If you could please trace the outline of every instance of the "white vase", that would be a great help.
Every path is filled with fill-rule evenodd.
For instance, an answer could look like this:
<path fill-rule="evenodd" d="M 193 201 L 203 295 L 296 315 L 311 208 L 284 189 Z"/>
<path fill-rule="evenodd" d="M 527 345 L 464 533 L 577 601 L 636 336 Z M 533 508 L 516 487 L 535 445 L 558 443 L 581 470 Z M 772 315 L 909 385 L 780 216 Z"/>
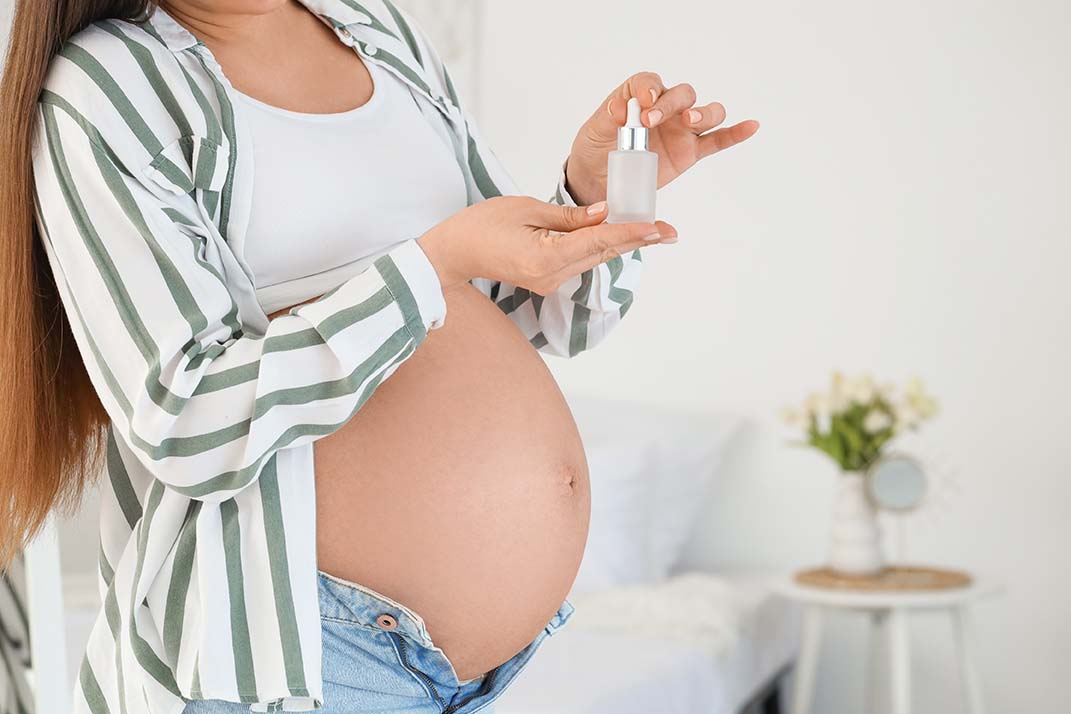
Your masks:
<path fill-rule="evenodd" d="M 842 472 L 838 480 L 836 496 L 833 507 L 828 565 L 832 570 L 849 575 L 866 575 L 878 573 L 884 567 L 876 508 L 867 495 L 864 475 L 857 472 Z"/>

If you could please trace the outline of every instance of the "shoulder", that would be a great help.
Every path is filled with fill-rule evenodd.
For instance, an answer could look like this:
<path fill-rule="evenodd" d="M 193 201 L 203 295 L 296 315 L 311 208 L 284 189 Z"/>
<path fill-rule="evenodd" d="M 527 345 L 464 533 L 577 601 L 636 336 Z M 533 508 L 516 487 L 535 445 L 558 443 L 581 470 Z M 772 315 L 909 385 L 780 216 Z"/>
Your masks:
<path fill-rule="evenodd" d="M 45 88 L 56 93 L 76 95 L 115 84 L 124 89 L 134 86 L 146 79 L 151 67 L 155 66 L 157 72 L 166 71 L 169 64 L 174 62 L 171 51 L 139 24 L 121 20 L 109 19 L 95 22 L 75 34 L 62 45 L 50 64 L 45 83 Z"/>
<path fill-rule="evenodd" d="M 381 0 L 374 5 L 381 10 L 379 20 L 397 37 L 407 43 L 416 60 L 428 69 L 426 60 L 429 56 L 438 61 L 438 55 L 429 36 L 419 20 L 409 11 L 400 7 L 390 0 Z"/>
<path fill-rule="evenodd" d="M 69 116 L 85 128 L 91 128 L 108 137 L 108 144 L 137 136 L 137 127 L 152 134 L 155 122 L 167 117 L 165 96 L 182 87 L 182 72 L 173 53 L 145 28 L 138 24 L 121 20 L 109 19 L 95 22 L 77 33 L 61 46 L 47 70 L 40 101 Z"/>
<path fill-rule="evenodd" d="M 381 16 L 376 17 L 397 42 L 397 48 L 403 49 L 411 61 L 411 65 L 419 70 L 435 95 L 448 97 L 456 104 L 458 100 L 442 55 L 423 25 L 421 20 L 408 10 L 402 8 L 390 0 L 379 0 L 368 5 L 377 9 Z M 430 3 L 425 6 L 431 7 Z"/>

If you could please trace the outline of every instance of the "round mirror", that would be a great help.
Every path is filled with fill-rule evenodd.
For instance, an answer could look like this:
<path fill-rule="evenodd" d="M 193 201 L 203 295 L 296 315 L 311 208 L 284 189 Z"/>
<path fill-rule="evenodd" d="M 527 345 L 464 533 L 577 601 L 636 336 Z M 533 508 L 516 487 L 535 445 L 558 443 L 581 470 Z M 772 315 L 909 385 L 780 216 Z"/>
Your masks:
<path fill-rule="evenodd" d="M 926 493 L 927 481 L 924 471 L 916 460 L 903 454 L 890 454 L 875 461 L 867 471 L 866 478 L 869 497 L 876 506 L 883 509 L 895 511 L 909 511 L 920 505 Z"/>

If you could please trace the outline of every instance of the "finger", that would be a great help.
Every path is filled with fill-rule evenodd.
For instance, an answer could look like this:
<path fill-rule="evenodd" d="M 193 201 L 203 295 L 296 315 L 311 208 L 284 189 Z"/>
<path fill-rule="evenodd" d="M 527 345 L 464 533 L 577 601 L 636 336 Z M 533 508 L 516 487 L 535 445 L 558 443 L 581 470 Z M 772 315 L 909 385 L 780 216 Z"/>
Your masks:
<path fill-rule="evenodd" d="M 611 260 L 616 256 L 627 256 L 635 250 L 647 246 L 673 243 L 677 242 L 677 234 L 675 229 L 667 223 L 659 221 L 660 233 L 663 237 L 658 240 L 650 241 L 643 239 L 630 241 L 610 248 L 600 253 L 591 254 L 577 261 L 571 262 L 552 276 L 551 280 L 554 284 L 559 285 L 576 276 L 594 267 Z"/>
<path fill-rule="evenodd" d="M 619 96 L 626 101 L 631 97 L 638 98 L 642 110 L 651 108 L 666 90 L 665 86 L 660 76 L 653 72 L 641 72 L 630 77 L 622 86 L 619 91 Z"/>
<path fill-rule="evenodd" d="M 533 198 L 531 204 L 533 212 L 527 224 L 534 228 L 560 232 L 570 232 L 589 226 L 597 225 L 606 219 L 608 212 L 606 201 L 601 201 L 589 206 L 562 206 Z"/>
<path fill-rule="evenodd" d="M 658 74 L 650 72 L 643 72 L 630 77 L 607 97 L 602 109 L 597 112 L 591 125 L 592 130 L 603 140 L 610 140 L 616 138 L 618 129 L 626 124 L 627 112 L 627 100 L 631 97 L 638 97 L 642 109 L 651 108 L 665 90 L 664 84 Z"/>
<path fill-rule="evenodd" d="M 618 89 L 606 99 L 602 107 L 598 109 L 585 125 L 590 132 L 590 138 L 598 142 L 610 142 L 616 139 L 618 129 L 625 124 L 626 110 L 626 101 L 619 96 Z"/>
<path fill-rule="evenodd" d="M 664 119 L 677 116 L 694 105 L 697 99 L 695 91 L 691 85 L 686 83 L 677 85 L 665 91 L 652 106 L 641 115 L 647 126 L 652 128 L 659 125 Z"/>
<path fill-rule="evenodd" d="M 701 134 L 719 125 L 725 120 L 726 114 L 724 106 L 718 102 L 714 102 L 705 106 L 694 107 L 683 114 L 684 123 L 690 130 L 697 134 Z"/>
<path fill-rule="evenodd" d="M 654 223 L 635 222 L 637 223 L 601 224 L 550 237 L 559 255 L 560 266 L 580 261 L 592 255 L 599 255 L 610 249 L 627 244 L 662 239 L 662 229 L 676 236 L 676 230 L 666 222 Z"/>
<path fill-rule="evenodd" d="M 714 131 L 700 136 L 697 143 L 697 154 L 699 158 L 703 158 L 740 143 L 755 134 L 759 127 L 758 121 L 748 120 L 732 126 Z"/>

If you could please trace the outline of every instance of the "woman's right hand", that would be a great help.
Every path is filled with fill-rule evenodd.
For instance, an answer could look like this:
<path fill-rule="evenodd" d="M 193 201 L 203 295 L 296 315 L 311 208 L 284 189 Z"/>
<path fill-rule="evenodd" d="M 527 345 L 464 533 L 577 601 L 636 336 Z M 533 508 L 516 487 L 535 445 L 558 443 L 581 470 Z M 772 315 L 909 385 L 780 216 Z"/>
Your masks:
<path fill-rule="evenodd" d="M 667 222 L 606 224 L 607 207 L 605 201 L 586 207 L 560 206 L 530 197 L 504 196 L 485 200 L 468 207 L 435 226 L 417 240 L 437 272 L 444 291 L 478 277 L 506 282 L 548 296 L 569 279 L 617 256 L 646 245 L 676 241 L 677 231 Z"/>

